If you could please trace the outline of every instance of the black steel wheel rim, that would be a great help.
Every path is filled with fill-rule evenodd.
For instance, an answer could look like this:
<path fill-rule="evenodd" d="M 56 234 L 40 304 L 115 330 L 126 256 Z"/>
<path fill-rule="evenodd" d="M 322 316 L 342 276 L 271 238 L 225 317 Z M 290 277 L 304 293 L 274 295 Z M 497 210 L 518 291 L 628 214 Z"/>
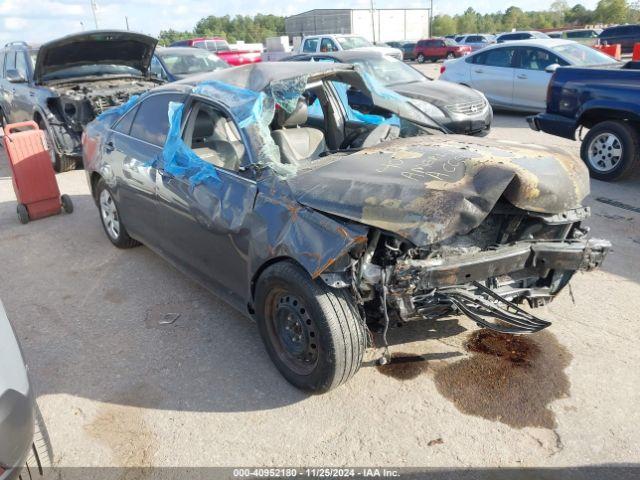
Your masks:
<path fill-rule="evenodd" d="M 298 297 L 282 289 L 278 289 L 271 292 L 268 299 L 266 312 L 267 330 L 273 346 L 278 356 L 290 370 L 300 375 L 308 375 L 314 370 L 318 362 L 319 355 L 318 348 L 318 333 L 316 325 L 307 308 Z"/>

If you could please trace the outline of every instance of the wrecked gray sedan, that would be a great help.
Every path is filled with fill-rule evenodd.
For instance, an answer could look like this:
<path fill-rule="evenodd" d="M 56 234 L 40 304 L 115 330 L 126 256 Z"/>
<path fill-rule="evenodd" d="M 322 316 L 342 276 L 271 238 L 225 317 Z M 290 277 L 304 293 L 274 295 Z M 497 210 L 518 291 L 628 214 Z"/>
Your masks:
<path fill-rule="evenodd" d="M 611 246 L 607 241 L 588 239 L 588 229 L 580 224 L 590 213 L 581 203 L 588 191 L 588 175 L 583 163 L 560 151 L 433 133 L 434 124 L 406 99 L 382 87 L 355 66 L 308 63 L 281 63 L 244 66 L 191 78 L 156 89 L 100 116 L 87 127 L 83 147 L 87 177 L 108 239 L 119 248 L 146 245 L 256 320 L 267 350 L 281 373 L 296 387 L 324 392 L 347 381 L 360 367 L 370 327 L 386 331 L 389 325 L 416 320 L 436 321 L 445 316 L 464 314 L 482 326 L 513 334 L 534 333 L 550 324 L 517 305 L 541 306 L 555 297 L 578 270 L 590 270 L 600 265 Z M 341 92 L 352 87 L 370 96 L 380 115 L 354 115 Z"/>

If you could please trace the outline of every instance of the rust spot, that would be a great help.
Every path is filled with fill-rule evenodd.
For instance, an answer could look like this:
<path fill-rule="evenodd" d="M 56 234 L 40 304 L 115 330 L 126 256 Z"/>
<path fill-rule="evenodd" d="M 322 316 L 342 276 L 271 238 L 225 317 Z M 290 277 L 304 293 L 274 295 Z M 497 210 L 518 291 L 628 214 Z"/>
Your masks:
<path fill-rule="evenodd" d="M 337 228 L 337 232 L 346 238 L 350 238 L 350 236 L 346 229 L 343 227 L 339 225 Z"/>
<path fill-rule="evenodd" d="M 311 278 L 315 279 L 334 263 L 335 263 L 335 259 L 331 258 L 323 265 L 314 271 Z"/>
<path fill-rule="evenodd" d="M 452 402 L 463 413 L 501 422 L 516 428 L 531 426 L 552 429 L 556 427 L 555 415 L 549 406 L 552 401 L 569 396 L 570 383 L 564 371 L 571 361 L 571 355 L 550 332 L 540 332 L 535 335 L 516 337 L 480 329 L 472 334 L 466 344 L 472 356 L 436 369 L 434 377 L 436 387 L 441 394 Z"/>
<path fill-rule="evenodd" d="M 301 209 L 300 205 L 295 204 L 291 204 L 286 207 L 289 212 L 290 212 L 291 216 L 291 221 L 294 222 L 298 219 L 298 213 Z"/>
<path fill-rule="evenodd" d="M 442 438 L 438 438 L 428 442 L 427 444 L 429 447 L 437 445 L 443 444 L 444 442 Z"/>

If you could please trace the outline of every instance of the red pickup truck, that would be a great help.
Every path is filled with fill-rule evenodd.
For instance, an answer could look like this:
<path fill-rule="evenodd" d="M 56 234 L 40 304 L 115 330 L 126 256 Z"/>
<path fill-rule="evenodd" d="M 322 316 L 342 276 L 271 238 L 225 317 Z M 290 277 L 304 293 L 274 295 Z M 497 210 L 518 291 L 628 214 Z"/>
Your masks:
<path fill-rule="evenodd" d="M 204 49 L 214 52 L 222 59 L 231 65 L 235 66 L 253 63 L 261 62 L 261 52 L 257 50 L 231 50 L 228 43 L 225 39 L 218 37 L 201 37 L 173 42 L 170 47 L 192 47 Z"/>
<path fill-rule="evenodd" d="M 446 38 L 431 38 L 431 39 L 418 40 L 414 50 L 414 57 L 420 64 L 428 60 L 434 62 L 440 59 L 451 59 L 460 57 L 468 54 L 472 52 L 471 46 L 461 45 L 457 44 L 454 40 Z"/>

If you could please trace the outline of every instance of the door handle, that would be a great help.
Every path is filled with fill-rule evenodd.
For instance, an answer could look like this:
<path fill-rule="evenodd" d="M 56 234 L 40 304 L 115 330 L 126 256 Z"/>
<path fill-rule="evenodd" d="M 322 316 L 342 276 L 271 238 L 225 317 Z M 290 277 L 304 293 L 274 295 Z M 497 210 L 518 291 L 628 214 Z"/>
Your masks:
<path fill-rule="evenodd" d="M 518 74 L 517 77 L 519 79 L 526 79 L 528 78 L 527 75 L 523 74 Z"/>
<path fill-rule="evenodd" d="M 115 146 L 112 140 L 109 141 L 105 143 L 105 151 L 108 153 L 112 152 L 115 150 Z"/>

